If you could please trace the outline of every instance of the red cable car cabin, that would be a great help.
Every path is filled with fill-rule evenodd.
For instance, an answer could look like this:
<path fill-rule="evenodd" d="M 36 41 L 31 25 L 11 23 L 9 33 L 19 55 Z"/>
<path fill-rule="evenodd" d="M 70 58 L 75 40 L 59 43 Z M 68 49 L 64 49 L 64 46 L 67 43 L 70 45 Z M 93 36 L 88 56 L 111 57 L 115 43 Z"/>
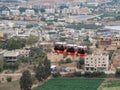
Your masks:
<path fill-rule="evenodd" d="M 86 56 L 87 55 L 86 51 L 87 53 L 86 46 L 79 46 L 78 45 L 77 50 L 76 56 Z"/>
<path fill-rule="evenodd" d="M 66 48 L 66 53 L 67 55 L 71 55 L 74 56 L 76 51 L 75 47 L 76 49 L 76 45 L 72 44 L 69 44 L 66 46 L 67 50 Z"/>
<path fill-rule="evenodd" d="M 54 51 L 57 53 L 63 54 L 65 50 L 66 42 L 56 42 L 54 47 Z"/>

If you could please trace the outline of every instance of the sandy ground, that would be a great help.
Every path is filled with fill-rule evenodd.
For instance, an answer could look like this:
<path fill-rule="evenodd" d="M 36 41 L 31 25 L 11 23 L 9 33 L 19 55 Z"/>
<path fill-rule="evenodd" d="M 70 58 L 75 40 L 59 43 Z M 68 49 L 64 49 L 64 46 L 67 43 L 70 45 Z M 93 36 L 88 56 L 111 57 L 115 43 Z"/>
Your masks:
<path fill-rule="evenodd" d="M 115 68 L 120 67 L 120 50 L 118 50 L 114 58 L 113 59 L 113 65 Z"/>
<path fill-rule="evenodd" d="M 68 58 L 71 58 L 71 60 L 74 60 L 72 61 L 77 60 L 81 57 L 72 56 L 68 55 L 64 58 L 63 59 L 63 54 L 52 53 L 48 53 L 50 54 L 47 54 L 48 59 L 52 61 L 50 62 L 59 62 L 60 60 L 64 60 Z"/>
<path fill-rule="evenodd" d="M 48 59 L 52 61 L 50 62 L 57 62 L 63 59 L 63 55 L 61 54 L 54 53 L 51 53 L 47 54 Z"/>

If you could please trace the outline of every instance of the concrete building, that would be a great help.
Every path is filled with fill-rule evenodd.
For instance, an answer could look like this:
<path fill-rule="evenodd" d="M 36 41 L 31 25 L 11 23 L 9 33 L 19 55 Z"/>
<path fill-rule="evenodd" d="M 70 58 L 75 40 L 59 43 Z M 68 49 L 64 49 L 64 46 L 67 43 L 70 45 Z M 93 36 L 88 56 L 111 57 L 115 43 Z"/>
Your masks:
<path fill-rule="evenodd" d="M 30 50 L 22 49 L 24 50 L 19 50 L 19 54 L 25 57 L 29 57 Z"/>
<path fill-rule="evenodd" d="M 88 8 L 81 8 L 79 12 L 80 14 L 84 15 L 91 14 L 91 10 Z"/>
<path fill-rule="evenodd" d="M 2 15 L 10 16 L 8 15 L 10 15 L 10 11 L 2 11 Z"/>
<path fill-rule="evenodd" d="M 62 14 L 67 14 L 78 15 L 82 14 L 83 15 L 91 14 L 91 10 L 88 8 L 82 8 L 73 7 L 69 8 L 65 8 L 62 10 Z"/>
<path fill-rule="evenodd" d="M 15 51 L 6 51 L 3 55 L 4 59 L 8 62 L 16 62 L 18 58 L 19 54 L 19 52 Z"/>
<path fill-rule="evenodd" d="M 111 40 L 111 46 L 113 46 L 117 48 L 118 47 L 120 47 L 120 37 L 107 37 L 106 40 Z"/>
<path fill-rule="evenodd" d="M 85 57 L 85 71 L 107 71 L 109 66 L 109 56 L 107 55 L 95 55 L 91 54 L 93 55 L 89 55 Z"/>
<path fill-rule="evenodd" d="M 35 11 L 33 10 L 28 9 L 25 11 L 25 15 L 29 16 L 34 15 L 35 15 Z"/>
<path fill-rule="evenodd" d="M 49 8 L 51 9 L 45 9 L 45 12 L 49 14 L 50 13 L 55 13 L 55 9 L 53 8 Z"/>
<path fill-rule="evenodd" d="M 19 15 L 20 15 L 20 11 L 18 10 L 11 10 L 9 11 L 13 14 L 11 15 L 16 15 L 14 16 Z"/>

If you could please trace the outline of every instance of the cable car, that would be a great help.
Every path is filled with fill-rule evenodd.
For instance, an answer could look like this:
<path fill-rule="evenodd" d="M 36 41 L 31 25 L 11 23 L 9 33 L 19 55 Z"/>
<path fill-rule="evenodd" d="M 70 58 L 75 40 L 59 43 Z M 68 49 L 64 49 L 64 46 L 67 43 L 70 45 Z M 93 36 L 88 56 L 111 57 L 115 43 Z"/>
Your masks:
<path fill-rule="evenodd" d="M 83 56 L 83 57 L 87 55 L 86 51 L 87 53 L 87 47 L 85 46 L 79 46 L 78 45 L 77 50 L 76 56 Z"/>
<path fill-rule="evenodd" d="M 76 51 L 76 45 L 72 44 L 67 44 L 66 47 L 66 53 L 67 55 L 71 55 L 74 56 Z"/>
<path fill-rule="evenodd" d="M 54 46 L 54 51 L 57 53 L 64 54 L 64 53 L 66 46 L 66 42 L 56 42 Z"/>

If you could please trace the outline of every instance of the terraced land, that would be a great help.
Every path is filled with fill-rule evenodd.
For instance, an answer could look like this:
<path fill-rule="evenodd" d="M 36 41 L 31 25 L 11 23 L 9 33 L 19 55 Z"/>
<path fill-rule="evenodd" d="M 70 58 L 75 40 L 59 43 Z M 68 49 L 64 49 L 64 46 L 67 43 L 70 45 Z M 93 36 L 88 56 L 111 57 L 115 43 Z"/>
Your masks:
<path fill-rule="evenodd" d="M 71 78 L 67 78 L 63 79 L 52 79 L 47 82 L 41 86 L 39 86 L 33 89 L 34 90 L 97 90 L 97 89 L 104 80 L 105 79 L 87 79 L 79 78 L 75 78 L 69 79 Z"/>

